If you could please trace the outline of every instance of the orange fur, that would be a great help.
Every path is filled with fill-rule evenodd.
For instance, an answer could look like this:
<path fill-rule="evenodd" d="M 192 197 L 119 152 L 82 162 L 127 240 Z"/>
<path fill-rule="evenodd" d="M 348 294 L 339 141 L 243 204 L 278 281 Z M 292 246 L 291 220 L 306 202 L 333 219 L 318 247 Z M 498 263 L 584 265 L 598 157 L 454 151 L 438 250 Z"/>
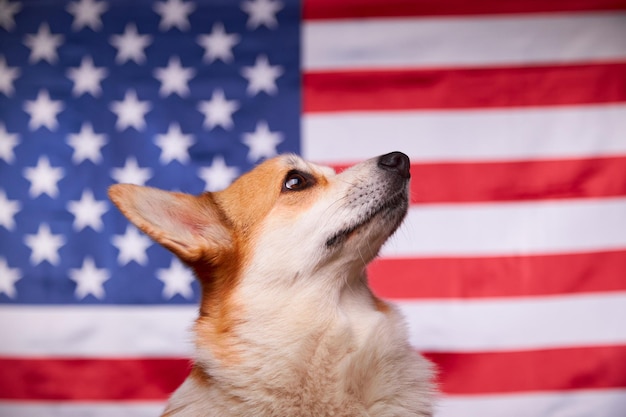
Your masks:
<path fill-rule="evenodd" d="M 372 296 L 376 310 L 382 313 L 386 314 L 390 312 L 390 307 L 388 303 L 379 298 L 374 295 L 372 295 Z"/>

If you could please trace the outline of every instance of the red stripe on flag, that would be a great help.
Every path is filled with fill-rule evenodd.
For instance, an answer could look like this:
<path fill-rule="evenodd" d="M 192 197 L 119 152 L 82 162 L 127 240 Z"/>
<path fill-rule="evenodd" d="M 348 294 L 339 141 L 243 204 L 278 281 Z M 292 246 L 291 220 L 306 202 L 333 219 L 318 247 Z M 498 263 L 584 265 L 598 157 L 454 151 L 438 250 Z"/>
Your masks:
<path fill-rule="evenodd" d="M 626 387 L 626 345 L 603 347 L 571 348 L 529 351 L 469 353 L 429 353 L 425 355 L 437 364 L 440 370 L 440 381 L 443 392 L 449 394 L 476 394 L 535 391 L 611 388 Z M 140 400 L 164 400 L 176 389 L 189 372 L 188 360 L 179 359 L 128 359 L 124 360 L 102 359 L 5 359 L 0 359 L 0 398 L 10 400 L 77 400 L 81 401 Z"/>
<path fill-rule="evenodd" d="M 425 356 L 437 363 L 442 392 L 449 394 L 473 394 L 506 393 L 536 391 L 561 391 L 583 389 L 621 388 L 626 386 L 626 346 L 600 346 L 596 347 L 564 348 L 528 351 L 466 353 L 429 353 Z"/>
<path fill-rule="evenodd" d="M 622 251 L 614 251 L 587 253 L 509 257 L 402 259 L 381 258 L 374 261 L 369 268 L 369 283 L 375 293 L 382 298 L 396 299 L 439 298 L 473 298 L 529 296 L 616 291 L 625 291 L 626 249 Z"/>
<path fill-rule="evenodd" d="M 453 203 L 507 201 L 610 197 L 626 195 L 626 156 L 597 158 L 550 160 L 533 160 L 502 162 L 440 163 L 415 163 L 411 165 L 411 176 L 410 191 L 412 204 L 435 203 Z M 346 169 L 348 165 L 336 165 L 332 167 L 338 171 Z"/>
<path fill-rule="evenodd" d="M 618 157 L 560 160 L 537 160 L 506 162 L 476 163 L 412 164 L 411 169 L 413 180 L 411 184 L 411 203 L 502 201 L 578 198 L 621 196 L 626 195 L 626 156 Z"/>
<path fill-rule="evenodd" d="M 622 0 L 554 0 L 550 1 L 540 0 L 485 0 L 470 2 L 462 0 L 419 0 L 394 0 L 390 1 L 374 0 L 308 0 L 303 3 L 303 13 L 304 19 L 331 19 L 377 17 L 430 16 L 494 14 L 589 11 L 614 10 L 626 9 L 626 1 Z"/>
<path fill-rule="evenodd" d="M 445 109 L 564 105 L 626 102 L 626 62 L 610 63 L 579 65 L 447 69 L 411 69 L 378 71 L 372 70 L 341 72 L 308 72 L 303 75 L 303 109 L 305 113 L 370 110 Z"/>
<path fill-rule="evenodd" d="M 138 359 L 77 359 L 11 358 L 0 358 L 0 398 L 14 400 L 103 400 L 164 400 L 179 386 L 189 373 L 190 368 L 188 359 Z"/>

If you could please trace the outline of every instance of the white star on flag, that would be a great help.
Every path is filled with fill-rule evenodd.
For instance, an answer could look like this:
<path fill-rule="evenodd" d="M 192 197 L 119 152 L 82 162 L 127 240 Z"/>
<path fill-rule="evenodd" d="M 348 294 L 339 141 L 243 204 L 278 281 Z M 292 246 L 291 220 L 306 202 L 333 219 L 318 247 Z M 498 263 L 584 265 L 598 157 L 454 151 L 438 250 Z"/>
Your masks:
<path fill-rule="evenodd" d="M 24 111 L 30 115 L 29 128 L 34 131 L 35 130 L 42 126 L 47 127 L 50 131 L 54 131 L 58 126 L 57 116 L 64 108 L 62 101 L 55 101 L 51 99 L 47 90 L 40 90 L 36 99 L 27 101 L 24 106 Z"/>
<path fill-rule="evenodd" d="M 232 49 L 240 40 L 240 36 L 235 33 L 227 34 L 222 23 L 218 22 L 213 25 L 211 34 L 205 35 L 200 35 L 197 39 L 198 44 L 205 49 L 203 60 L 209 63 L 219 59 L 228 64 L 234 60 Z"/>
<path fill-rule="evenodd" d="M 161 82 L 161 87 L 158 93 L 162 96 L 165 97 L 173 93 L 177 94 L 181 97 L 186 97 L 189 93 L 188 83 L 195 74 L 195 70 L 192 68 L 182 68 L 179 57 L 171 57 L 168 62 L 168 66 L 164 68 L 156 68 L 153 75 Z"/>
<path fill-rule="evenodd" d="M 151 104 L 147 101 L 139 101 L 136 93 L 134 90 L 130 90 L 125 93 L 123 101 L 114 101 L 111 105 L 111 111 L 117 115 L 116 129 L 122 131 L 128 127 L 132 127 L 139 131 L 145 128 L 146 124 L 144 117 L 146 113 L 151 110 Z"/>
<path fill-rule="evenodd" d="M 0 189 L 0 226 L 2 226 L 8 230 L 13 230 L 15 227 L 15 223 L 14 216 L 19 212 L 21 208 L 21 203 L 17 200 L 9 200 L 4 190 Z"/>
<path fill-rule="evenodd" d="M 28 167 L 24 169 L 24 176 L 31 184 L 29 191 L 30 197 L 35 198 L 44 193 L 53 198 L 57 197 L 59 192 L 57 184 L 60 179 L 64 177 L 64 170 L 60 167 L 52 167 L 47 157 L 45 156 L 40 156 L 35 167 Z"/>
<path fill-rule="evenodd" d="M 139 168 L 137 161 L 134 157 L 128 157 L 123 168 L 113 168 L 111 171 L 111 177 L 119 183 L 123 183 L 140 185 L 144 185 L 146 181 L 152 177 L 152 172 L 150 168 Z"/>
<path fill-rule="evenodd" d="M 105 269 L 98 269 L 92 257 L 85 257 L 80 269 L 69 269 L 69 278 L 76 283 L 75 296 L 79 299 L 83 299 L 90 294 L 99 299 L 104 298 L 105 294 L 103 285 L 110 277 L 109 272 Z"/>
<path fill-rule="evenodd" d="M 198 175 L 205 183 L 205 191 L 209 191 L 213 192 L 222 190 L 229 186 L 232 182 L 239 174 L 238 168 L 226 165 L 224 158 L 221 156 L 215 156 L 211 165 L 212 166 L 199 168 Z"/>
<path fill-rule="evenodd" d="M 35 266 L 44 261 L 48 261 L 51 265 L 57 265 L 60 259 L 58 252 L 61 247 L 65 244 L 65 240 L 62 235 L 53 235 L 48 225 L 44 223 L 39 225 L 38 232 L 34 235 L 26 235 L 24 239 L 26 244 L 32 251 L 30 259 L 31 264 Z"/>
<path fill-rule="evenodd" d="M 102 27 L 101 15 L 108 9 L 107 3 L 103 1 L 85 0 L 79 0 L 81 1 L 69 3 L 67 7 L 68 13 L 72 14 L 74 18 L 72 25 L 72 31 L 78 31 L 85 27 L 89 27 L 94 31 L 99 31 Z"/>
<path fill-rule="evenodd" d="M 14 298 L 17 294 L 15 287 L 15 283 L 22 278 L 22 274 L 18 268 L 11 268 L 4 257 L 0 257 L 0 294 L 4 293 L 10 298 Z"/>
<path fill-rule="evenodd" d="M 131 60 L 138 64 L 142 64 L 146 58 L 144 50 L 152 41 L 152 35 L 142 35 L 138 34 L 136 24 L 130 23 L 126 25 L 124 33 L 121 35 L 112 35 L 110 42 L 118 51 L 116 57 L 116 63 L 121 64 Z"/>
<path fill-rule="evenodd" d="M 248 29 L 253 30 L 257 28 L 261 25 L 265 25 L 268 29 L 274 29 L 279 25 L 275 15 L 284 7 L 282 2 L 273 0 L 251 0 L 242 3 L 241 9 L 249 15 L 247 23 Z"/>
<path fill-rule="evenodd" d="M 0 0 L 0 27 L 4 28 L 7 31 L 11 31 L 15 26 L 14 15 L 18 13 L 21 9 L 21 4 L 18 2 L 10 2 L 7 0 Z"/>
<path fill-rule="evenodd" d="M 19 68 L 15 67 L 9 67 L 4 56 L 0 56 L 0 92 L 7 96 L 7 97 L 12 96 L 15 90 L 13 84 L 15 80 L 19 77 L 20 73 Z"/>
<path fill-rule="evenodd" d="M 29 34 L 25 35 L 24 44 L 32 50 L 29 58 L 29 62 L 36 63 L 41 60 L 46 60 L 48 63 L 53 64 L 58 60 L 57 49 L 63 42 L 63 35 L 57 34 L 52 34 L 47 23 L 42 23 L 39 27 L 37 34 Z"/>
<path fill-rule="evenodd" d="M 118 264 L 123 266 L 133 261 L 141 265 L 146 265 L 148 261 L 146 251 L 152 244 L 149 238 L 142 234 L 134 227 L 129 225 L 123 235 L 115 235 L 112 239 L 112 244 L 119 250 L 118 259 Z"/>
<path fill-rule="evenodd" d="M 95 164 L 101 163 L 102 158 L 101 149 L 107 142 L 105 134 L 96 134 L 93 130 L 91 123 L 85 122 L 81 127 L 80 133 L 74 134 L 70 134 L 68 137 L 68 143 L 73 149 L 72 162 L 75 164 L 79 164 L 85 160 L 90 160 Z"/>
<path fill-rule="evenodd" d="M 183 134 L 178 123 L 171 123 L 168 129 L 167 133 L 156 135 L 155 143 L 161 148 L 160 162 L 165 165 L 174 160 L 178 160 L 181 164 L 186 164 L 189 160 L 188 148 L 195 143 L 192 134 Z"/>
<path fill-rule="evenodd" d="M 191 286 L 194 280 L 194 276 L 189 269 L 183 266 L 181 262 L 174 258 L 171 263 L 169 268 L 165 269 L 159 269 L 156 271 L 156 275 L 159 280 L 164 283 L 164 286 L 162 294 L 165 299 L 172 299 L 176 294 L 180 294 L 184 298 L 189 299 L 193 297 L 193 290 Z"/>
<path fill-rule="evenodd" d="M 75 83 L 72 92 L 73 96 L 79 96 L 85 93 L 88 93 L 95 97 L 98 97 L 102 91 L 100 84 L 107 75 L 107 69 L 103 67 L 95 68 L 92 58 L 88 56 L 86 56 L 82 59 L 80 67 L 74 68 L 70 68 L 67 72 L 69 80 L 70 79 Z"/>
<path fill-rule="evenodd" d="M 284 73 L 282 66 L 270 66 L 267 56 L 261 55 L 257 57 L 254 67 L 243 67 L 242 72 L 243 77 L 247 79 L 249 83 L 247 90 L 248 94 L 255 95 L 262 91 L 266 92 L 268 94 L 273 95 L 277 93 L 276 79 Z"/>
<path fill-rule="evenodd" d="M 256 126 L 256 130 L 251 133 L 244 133 L 242 141 L 249 147 L 248 160 L 251 162 L 255 162 L 262 158 L 270 158 L 277 155 L 277 151 L 276 148 L 283 140 L 282 134 L 278 132 L 271 132 L 266 121 L 259 121 Z"/>
<path fill-rule="evenodd" d="M 168 1 L 155 3 L 154 7 L 154 11 L 162 17 L 158 28 L 162 31 L 170 30 L 170 28 L 175 27 L 182 31 L 188 30 L 190 26 L 189 21 L 189 16 L 195 9 L 195 5 L 191 2 L 184 2 L 180 0 L 166 0 Z"/>
<path fill-rule="evenodd" d="M 204 126 L 212 129 L 217 126 L 220 126 L 227 130 L 231 129 L 233 126 L 232 114 L 239 109 L 239 103 L 235 100 L 226 100 L 223 90 L 218 89 L 213 92 L 211 99 L 208 101 L 201 101 L 197 109 L 205 116 Z"/>
<path fill-rule="evenodd" d="M 73 230 L 80 231 L 86 227 L 90 227 L 96 231 L 101 231 L 103 228 L 103 223 L 101 217 L 108 209 L 106 201 L 99 201 L 95 200 L 92 190 L 84 189 L 80 201 L 68 201 L 68 211 L 74 215 L 75 217 L 73 224 Z"/>
<path fill-rule="evenodd" d="M 0 122 L 0 159 L 2 159 L 8 163 L 11 163 L 15 160 L 14 149 L 19 143 L 18 134 L 14 133 L 9 133 L 6 129 L 4 123 Z"/>

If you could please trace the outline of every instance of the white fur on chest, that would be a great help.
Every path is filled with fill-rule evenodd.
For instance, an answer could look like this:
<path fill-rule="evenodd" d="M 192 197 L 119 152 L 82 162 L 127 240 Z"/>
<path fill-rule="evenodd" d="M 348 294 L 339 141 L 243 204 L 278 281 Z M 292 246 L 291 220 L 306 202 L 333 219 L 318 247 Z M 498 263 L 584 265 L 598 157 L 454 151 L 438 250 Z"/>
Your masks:
<path fill-rule="evenodd" d="M 376 310 L 364 288 L 346 288 L 338 303 L 300 293 L 290 299 L 275 299 L 268 290 L 256 295 L 253 303 L 247 302 L 250 321 L 242 323 L 240 345 L 244 347 L 238 362 L 228 365 L 211 363 L 217 360 L 205 351 L 197 351 L 196 363 L 207 368 L 220 386 L 207 392 L 205 387 L 196 386 L 189 379 L 171 399 L 170 410 L 178 404 L 185 404 L 183 416 L 349 416 L 430 416 L 430 407 L 426 401 L 431 395 L 428 383 L 431 374 L 429 364 L 415 353 L 405 339 L 403 321 L 393 308 L 386 312 Z"/>

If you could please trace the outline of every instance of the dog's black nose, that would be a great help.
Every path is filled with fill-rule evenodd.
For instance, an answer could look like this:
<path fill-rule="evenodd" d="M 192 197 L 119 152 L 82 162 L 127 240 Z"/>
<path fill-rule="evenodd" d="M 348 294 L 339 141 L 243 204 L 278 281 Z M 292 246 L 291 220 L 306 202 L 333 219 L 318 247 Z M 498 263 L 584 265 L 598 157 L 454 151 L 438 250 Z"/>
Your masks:
<path fill-rule="evenodd" d="M 406 179 L 410 178 L 410 161 L 407 155 L 401 152 L 392 152 L 387 154 L 380 156 L 378 160 L 378 166 L 382 169 L 389 171 L 394 171 L 402 177 Z"/>

